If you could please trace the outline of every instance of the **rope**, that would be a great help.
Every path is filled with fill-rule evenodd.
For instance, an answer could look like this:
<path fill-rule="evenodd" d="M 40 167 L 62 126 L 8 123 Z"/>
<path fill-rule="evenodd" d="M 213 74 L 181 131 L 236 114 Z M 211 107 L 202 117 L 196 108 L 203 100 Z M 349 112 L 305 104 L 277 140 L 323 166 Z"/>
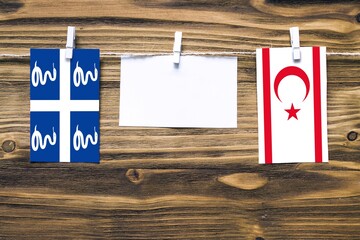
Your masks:
<path fill-rule="evenodd" d="M 257 53 L 254 51 L 240 51 L 238 52 L 182 52 L 181 55 L 186 56 L 186 55 L 201 56 L 233 56 L 250 55 L 254 55 Z M 158 52 L 140 53 L 118 52 L 102 52 L 101 51 L 100 56 L 118 57 L 125 56 L 129 57 L 134 56 L 166 56 L 174 54 L 171 52 Z M 329 56 L 360 56 L 360 52 L 327 52 L 326 54 Z M 25 58 L 30 57 L 30 54 L 0 54 L 0 58 Z"/>

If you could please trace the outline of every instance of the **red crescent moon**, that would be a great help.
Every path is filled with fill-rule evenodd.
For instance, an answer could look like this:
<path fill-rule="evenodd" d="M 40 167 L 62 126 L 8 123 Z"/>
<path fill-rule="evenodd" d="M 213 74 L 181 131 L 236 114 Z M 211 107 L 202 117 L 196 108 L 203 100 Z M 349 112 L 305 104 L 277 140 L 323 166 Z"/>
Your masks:
<path fill-rule="evenodd" d="M 307 97 L 309 92 L 310 86 L 309 78 L 308 77 L 306 73 L 301 69 L 297 67 L 293 66 L 289 66 L 282 69 L 277 75 L 274 82 L 274 87 L 275 93 L 278 99 L 281 101 L 278 94 L 278 88 L 281 81 L 286 77 L 290 75 L 294 75 L 300 78 L 304 83 L 306 87 L 306 94 L 303 100 L 304 101 Z"/>

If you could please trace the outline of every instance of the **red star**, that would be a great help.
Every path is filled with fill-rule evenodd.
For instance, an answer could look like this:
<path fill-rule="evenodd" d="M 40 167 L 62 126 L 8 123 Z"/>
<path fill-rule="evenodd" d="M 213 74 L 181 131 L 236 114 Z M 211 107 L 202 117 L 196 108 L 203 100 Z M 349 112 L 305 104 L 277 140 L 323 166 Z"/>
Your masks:
<path fill-rule="evenodd" d="M 292 104 L 290 109 L 285 109 L 286 113 L 287 111 L 289 115 L 288 118 L 288 120 L 293 117 L 297 119 L 298 119 L 297 116 L 297 112 L 301 110 L 299 109 L 295 109 L 293 105 L 294 104 Z"/>

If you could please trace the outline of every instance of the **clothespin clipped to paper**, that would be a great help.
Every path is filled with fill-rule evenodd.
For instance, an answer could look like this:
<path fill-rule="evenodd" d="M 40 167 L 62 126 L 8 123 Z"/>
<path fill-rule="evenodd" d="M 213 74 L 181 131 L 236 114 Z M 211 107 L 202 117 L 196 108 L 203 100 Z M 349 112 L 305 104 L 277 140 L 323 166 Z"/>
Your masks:
<path fill-rule="evenodd" d="M 73 55 L 73 50 L 75 47 L 75 27 L 69 26 L 68 25 L 67 37 L 66 50 L 65 55 L 66 59 L 72 59 Z"/>
<path fill-rule="evenodd" d="M 293 52 L 293 60 L 295 61 L 299 61 L 301 59 L 300 42 L 299 31 L 299 27 L 292 27 L 291 29 L 290 27 L 290 32 L 291 44 Z"/>
<path fill-rule="evenodd" d="M 182 39 L 182 32 L 177 32 L 179 31 L 175 32 L 174 46 L 173 49 L 173 61 L 175 64 L 179 64 L 180 62 L 181 47 Z"/>

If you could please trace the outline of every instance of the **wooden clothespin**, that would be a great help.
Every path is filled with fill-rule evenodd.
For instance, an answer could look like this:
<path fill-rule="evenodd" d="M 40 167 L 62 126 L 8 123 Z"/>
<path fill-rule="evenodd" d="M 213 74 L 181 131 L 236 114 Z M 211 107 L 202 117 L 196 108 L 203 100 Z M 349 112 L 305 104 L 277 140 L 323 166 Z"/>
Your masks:
<path fill-rule="evenodd" d="M 75 27 L 69 26 L 68 25 L 67 38 L 66 48 L 65 57 L 68 59 L 72 59 L 73 55 L 73 50 L 75 47 Z"/>
<path fill-rule="evenodd" d="M 295 61 L 299 61 L 301 58 L 300 44 L 299 31 L 299 27 L 292 27 L 291 29 L 290 27 L 290 32 L 291 44 L 293 51 L 293 60 Z"/>
<path fill-rule="evenodd" d="M 173 61 L 175 64 L 179 64 L 180 62 L 181 49 L 182 37 L 182 32 L 177 32 L 179 31 L 175 32 L 174 46 L 173 49 Z"/>

